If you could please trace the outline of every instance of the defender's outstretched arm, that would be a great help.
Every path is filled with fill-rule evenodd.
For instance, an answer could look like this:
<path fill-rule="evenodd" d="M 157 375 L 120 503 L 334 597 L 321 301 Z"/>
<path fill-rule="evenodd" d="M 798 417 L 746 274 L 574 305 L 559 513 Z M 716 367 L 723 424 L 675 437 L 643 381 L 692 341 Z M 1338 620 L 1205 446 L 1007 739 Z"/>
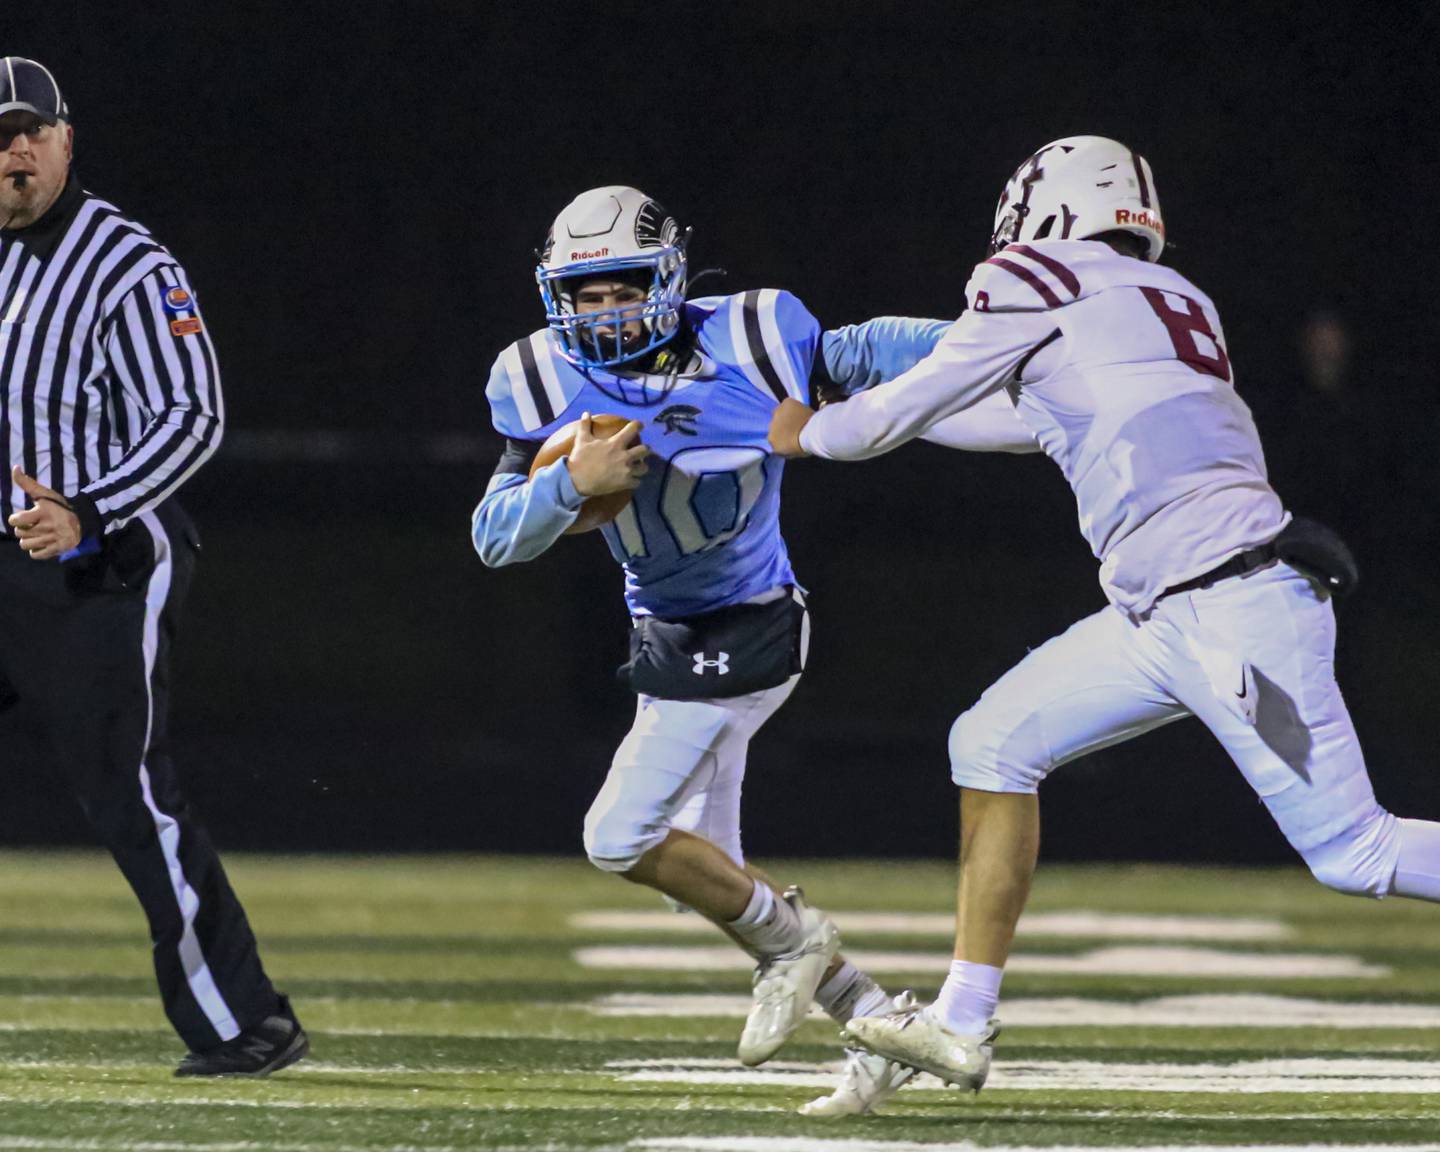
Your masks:
<path fill-rule="evenodd" d="M 808 419 L 793 443 L 773 442 L 778 453 L 789 455 L 807 453 L 833 459 L 862 459 L 888 452 L 919 435 L 944 418 L 972 406 L 1002 387 L 1033 345 L 1043 339 L 1054 326 L 1036 314 L 994 316 L 986 313 L 968 312 L 954 323 L 927 358 L 890 382 L 881 384 Z M 793 426 L 799 416 L 784 417 L 777 411 L 777 423 Z"/>

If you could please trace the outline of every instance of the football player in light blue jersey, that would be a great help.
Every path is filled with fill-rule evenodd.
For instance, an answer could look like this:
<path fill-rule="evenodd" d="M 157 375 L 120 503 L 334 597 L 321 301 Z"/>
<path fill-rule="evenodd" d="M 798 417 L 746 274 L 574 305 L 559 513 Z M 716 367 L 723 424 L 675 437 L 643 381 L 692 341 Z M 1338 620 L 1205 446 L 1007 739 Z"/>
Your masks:
<path fill-rule="evenodd" d="M 795 296 L 773 289 L 686 300 L 687 235 L 664 209 L 636 189 L 616 186 L 586 191 L 559 214 L 542 253 L 537 275 L 548 326 L 509 346 L 498 358 L 486 389 L 495 427 L 508 439 L 506 449 L 471 522 L 474 546 L 489 567 L 534 559 L 561 537 L 588 497 L 632 490 L 634 499 L 602 533 L 625 574 L 625 598 L 634 623 L 626 674 L 638 697 L 637 716 L 585 821 L 584 840 L 590 861 L 707 916 L 757 959 L 752 1007 L 738 1048 L 741 1061 L 753 1065 L 768 1059 L 803 1020 L 813 996 L 838 1020 L 892 1009 L 892 999 L 840 955 L 834 924 L 793 889 L 779 897 L 767 878 L 745 863 L 740 840 L 740 793 L 749 739 L 793 691 L 804 663 L 809 623 L 778 523 L 783 460 L 771 453 L 767 437 L 772 411 L 786 397 L 810 404 L 813 390 L 841 397 L 902 373 L 929 353 L 949 323 L 888 317 L 826 333 Z M 808 1106 L 814 1115 L 862 1112 L 895 1090 L 910 1073 L 875 1057 L 857 1057 L 838 1093 Z M 582 423 L 570 454 L 528 476 L 539 447 L 554 431 L 579 419 Z M 620 433 L 597 437 L 587 417 L 604 412 L 629 419 Z"/>

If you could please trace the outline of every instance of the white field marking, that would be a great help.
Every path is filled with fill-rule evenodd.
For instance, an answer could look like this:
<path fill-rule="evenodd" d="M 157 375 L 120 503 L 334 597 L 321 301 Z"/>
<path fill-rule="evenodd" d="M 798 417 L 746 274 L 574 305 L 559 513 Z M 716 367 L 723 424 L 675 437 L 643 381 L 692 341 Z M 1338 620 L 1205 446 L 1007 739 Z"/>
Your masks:
<path fill-rule="evenodd" d="M 1122 914 L 1077 910 L 1023 915 L 1018 928 L 1020 936 L 1154 940 L 1241 941 L 1280 940 L 1293 936 L 1293 929 L 1274 919 Z M 719 929 L 703 917 L 663 911 L 631 911 L 616 910 L 580 913 L 570 916 L 568 925 L 578 930 L 652 932 L 660 934 L 706 935 L 719 933 Z M 932 935 L 948 939 L 954 933 L 954 914 L 922 913 L 840 912 L 830 914 L 843 933 L 879 935 Z"/>
<path fill-rule="evenodd" d="M 606 1017 L 638 1017 L 693 1018 L 717 1017 L 738 1019 L 747 1017 L 752 1004 L 751 997 L 712 994 L 616 993 L 604 995 L 586 1005 L 585 1010 L 594 1015 Z M 829 1019 L 818 1004 L 812 1003 L 808 1014 L 810 1019 L 823 1020 Z M 1005 1024 L 1009 1025 L 1009 1006 L 1007 1002 Z"/>
<path fill-rule="evenodd" d="M 316 1026 L 307 1015 L 307 1029 L 312 1034 L 361 1037 L 415 1038 L 454 1037 L 491 1037 L 504 1038 L 521 1033 L 515 1032 L 497 1033 L 493 1028 L 467 1027 L 451 1024 L 440 1027 L 418 1024 L 397 1025 L 392 1027 L 338 1026 Z M 158 1035 L 174 1035 L 168 1026 L 138 1027 L 123 1023 L 66 1023 L 59 1025 L 35 1022 L 31 1023 L 0 1023 L 0 1033 L 16 1033 L 66 1031 L 107 1031 L 143 1032 Z M 450 1007 L 457 1011 L 472 1006 L 471 1002 L 406 1000 L 381 1002 L 372 1000 L 366 1002 L 370 1008 L 382 1003 L 397 1003 L 405 1006 Z M 313 1007 L 314 1001 L 307 997 L 306 1004 Z M 566 1004 L 545 1007 L 570 1007 Z M 85 1066 L 90 1066 L 95 1062 L 86 1062 Z"/>
<path fill-rule="evenodd" d="M 287 1071 L 286 1081 L 304 1079 L 315 1073 L 342 1073 L 352 1075 L 382 1075 L 391 1076 L 409 1074 L 432 1076 L 451 1073 L 460 1074 L 475 1074 L 493 1071 L 493 1067 L 421 1066 L 396 1065 L 380 1066 L 349 1065 L 331 1062 L 318 1062 L 306 1059 L 303 1068 Z M 127 1069 L 144 1070 L 170 1066 L 168 1062 L 127 1059 L 80 1059 L 64 1060 L 40 1058 L 10 1057 L 4 1062 L 7 1068 L 48 1070 Z M 6 1147 L 0 1137 L 0 1152 Z"/>
<path fill-rule="evenodd" d="M 627 1147 L 631 1149 L 648 1149 L 657 1152 L 986 1152 L 987 1148 L 994 1152 L 1121 1152 L 1213 1152 L 1314 1152 L 1323 1147 L 1323 1152 L 1434 1152 L 1440 1147 L 1437 1143 L 1411 1144 L 1239 1145 L 1127 1146 L 1109 1145 L 1018 1147 L 981 1146 L 967 1141 L 939 1143 L 853 1138 L 775 1137 L 722 1136 L 718 1137 L 664 1137 L 633 1140 Z"/>
<path fill-rule="evenodd" d="M 23 1004 L 38 1003 L 44 1004 L 63 1003 L 82 1005 L 92 1005 L 99 1001 L 109 1004 L 154 1006 L 157 998 L 149 995 L 139 996 L 127 996 L 113 995 L 91 996 L 62 993 L 28 993 L 24 994 L 4 996 L 5 1004 Z M 307 997 L 307 1001 L 314 999 Z"/>
<path fill-rule="evenodd" d="M 123 1152 L 335 1152 L 336 1145 L 329 1143 L 276 1143 L 272 1141 L 210 1142 L 127 1141 L 110 1138 L 98 1139 L 74 1138 L 10 1137 L 0 1136 L 0 1152 Z M 366 1152 L 468 1152 L 468 1149 L 454 1146 L 420 1145 L 388 1145 L 366 1144 Z M 497 1152 L 526 1152 L 523 1148 L 495 1150 Z"/>
<path fill-rule="evenodd" d="M 1182 976 L 1188 978 L 1229 978 L 1280 979 L 1314 977 L 1343 978 L 1381 977 L 1390 974 L 1388 967 L 1368 964 L 1353 956 L 1320 954 L 1235 952 L 1200 947 L 1139 945 L 1097 949 L 1072 955 L 1021 954 L 1009 960 L 1008 972 L 1070 975 Z M 751 967 L 751 960 L 734 946 L 694 947 L 636 945 L 589 947 L 575 950 L 572 957 L 582 968 L 714 972 L 743 970 Z M 845 950 L 845 955 L 860 968 L 873 972 L 947 974 L 950 956 L 939 952 Z"/>
<path fill-rule="evenodd" d="M 488 1075 L 495 1072 L 494 1065 L 417 1065 L 395 1064 L 374 1066 L 314 1061 L 307 1058 L 301 1067 L 287 1070 L 285 1080 L 292 1083 L 313 1080 L 318 1073 L 390 1077 L 411 1075 L 432 1078 L 443 1076 L 459 1077 Z M 169 1062 L 111 1059 L 75 1060 L 35 1059 L 21 1058 L 7 1058 L 5 1068 L 55 1070 L 124 1069 L 147 1070 L 169 1067 Z M 583 1069 L 562 1069 L 546 1075 L 569 1076 L 596 1074 Z M 655 1062 L 635 1061 L 636 1067 L 650 1067 Z M 732 1067 L 735 1061 L 720 1061 L 717 1066 Z M 0 1152 L 7 1147 L 0 1141 Z M 186 1103 L 184 1098 L 172 1102 Z M 812 1065 L 796 1066 L 809 1069 Z"/>
<path fill-rule="evenodd" d="M 159 1092 L 152 1094 L 133 1092 L 127 1095 L 125 1103 L 129 1105 L 200 1106 L 267 1109 L 339 1109 L 356 1107 L 353 1102 L 300 1100 L 214 1098 L 197 1096 L 176 1097 Z M 34 1104 L 43 1100 L 43 1094 L 0 1093 L 0 1104 Z M 421 1107 L 403 1100 L 403 1094 L 385 1102 L 384 1107 Z M 65 1102 L 84 1101 L 86 1097 L 77 1093 Z M 108 1151 L 116 1145 L 107 1142 L 98 1146 Z M 327 1149 L 334 1147 L 326 1144 Z"/>
<path fill-rule="evenodd" d="M 1034 1061 L 996 1064 L 987 1082 L 987 1089 L 1021 1091 L 1077 1091 L 1254 1094 L 1272 1093 L 1429 1094 L 1440 1092 L 1440 1061 L 1413 1061 L 1377 1058 L 1297 1058 L 1245 1061 L 1228 1064 L 1109 1063 L 1090 1061 Z M 730 1060 L 657 1060 L 618 1076 L 619 1081 L 746 1086 L 833 1087 L 842 1066 L 838 1063 L 805 1065 L 795 1062 L 764 1069 L 736 1069 Z M 920 1075 L 905 1090 L 955 1092 L 933 1076 Z M 608 1063 L 619 1070 L 637 1061 Z"/>
<path fill-rule="evenodd" d="M 1391 1003 L 1350 1003 L 1245 993 L 1228 995 L 1182 995 L 1127 1002 L 1100 999 L 1031 997 L 1003 1000 L 999 1012 L 1006 1027 L 1183 1027 L 1228 1028 L 1440 1029 L 1440 1006 Z M 621 1017 L 704 1017 L 745 1018 L 752 1005 L 751 998 L 743 995 L 618 993 L 602 996 L 585 1007 L 593 1015 Z M 811 1018 L 827 1019 L 818 1005 L 811 1005 Z"/>
<path fill-rule="evenodd" d="M 208 1143 L 155 1141 L 127 1141 L 111 1139 L 0 1137 L 0 1150 L 33 1150 L 61 1152 L 149 1152 L 317 1152 L 334 1146 L 309 1143 L 235 1142 Z"/>

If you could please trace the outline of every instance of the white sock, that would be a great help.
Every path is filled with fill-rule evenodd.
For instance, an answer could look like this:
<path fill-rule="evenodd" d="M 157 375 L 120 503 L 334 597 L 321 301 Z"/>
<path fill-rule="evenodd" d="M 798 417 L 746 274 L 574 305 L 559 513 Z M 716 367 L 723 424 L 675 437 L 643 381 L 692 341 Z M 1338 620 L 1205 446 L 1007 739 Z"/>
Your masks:
<path fill-rule="evenodd" d="M 1391 885 L 1391 891 L 1397 895 L 1440 903 L 1440 823 L 1401 818 L 1399 822 L 1399 846 L 1396 870 Z"/>
<path fill-rule="evenodd" d="M 804 944 L 804 931 L 794 910 L 788 902 L 777 897 L 768 885 L 756 881 L 748 904 L 739 917 L 730 923 L 731 929 L 756 953 L 763 956 L 772 956 L 798 950 Z"/>
<path fill-rule="evenodd" d="M 1003 972 L 1002 968 L 960 960 L 953 960 L 946 981 L 930 1010 L 946 1028 L 956 1033 L 973 1035 L 984 1032 L 997 1007 Z"/>
<path fill-rule="evenodd" d="M 891 1007 L 890 997 L 870 976 L 846 959 L 837 972 L 820 986 L 815 995 L 815 999 L 832 1019 L 842 1025 L 856 1017 L 882 1014 Z"/>

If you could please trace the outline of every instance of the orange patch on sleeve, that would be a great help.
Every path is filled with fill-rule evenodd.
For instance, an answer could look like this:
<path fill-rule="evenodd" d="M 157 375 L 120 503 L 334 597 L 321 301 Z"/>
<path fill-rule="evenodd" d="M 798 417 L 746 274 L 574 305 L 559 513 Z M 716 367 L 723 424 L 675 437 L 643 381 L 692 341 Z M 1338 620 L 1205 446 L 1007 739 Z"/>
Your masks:
<path fill-rule="evenodd" d="M 170 329 L 173 335 L 179 337 L 194 334 L 200 332 L 202 328 L 201 320 L 197 317 L 181 319 L 170 320 Z"/>

